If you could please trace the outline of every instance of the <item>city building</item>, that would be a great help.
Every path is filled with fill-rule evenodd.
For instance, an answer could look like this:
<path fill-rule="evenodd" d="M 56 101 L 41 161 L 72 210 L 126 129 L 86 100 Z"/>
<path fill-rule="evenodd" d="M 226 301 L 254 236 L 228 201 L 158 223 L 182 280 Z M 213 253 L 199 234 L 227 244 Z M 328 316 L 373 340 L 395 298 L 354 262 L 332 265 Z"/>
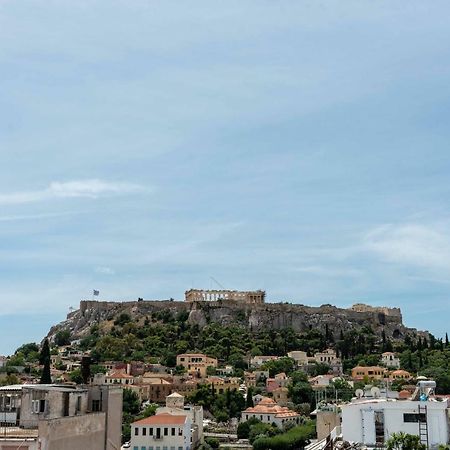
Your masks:
<path fill-rule="evenodd" d="M 400 359 L 392 352 L 384 352 L 383 354 L 382 352 L 381 362 L 385 367 L 390 368 L 399 369 L 400 367 Z"/>
<path fill-rule="evenodd" d="M 290 351 L 292 352 L 288 352 L 287 356 L 291 358 L 295 361 L 296 365 L 299 366 L 307 365 L 308 363 L 308 359 L 309 359 L 306 352 L 302 351 Z"/>
<path fill-rule="evenodd" d="M 411 374 L 407 371 L 406 370 L 398 369 L 399 370 L 395 370 L 390 373 L 390 378 L 393 380 L 408 380 L 412 378 Z"/>
<path fill-rule="evenodd" d="M 286 387 L 290 380 L 286 375 L 284 372 L 282 373 L 276 374 L 274 378 L 267 378 L 266 381 L 266 389 L 267 393 L 271 393 L 276 389 L 277 389 L 281 387 Z"/>
<path fill-rule="evenodd" d="M 120 448 L 122 417 L 122 390 L 107 385 L 83 387 L 50 385 L 13 385 L 0 388 L 0 415 L 1 419 L 0 440 L 0 450 L 10 450 L 19 448 L 23 450 L 80 450 L 113 450 Z"/>
<path fill-rule="evenodd" d="M 192 447 L 195 448 L 203 441 L 203 406 L 185 405 L 184 401 L 185 397 L 176 392 L 166 397 L 166 407 L 161 407 L 156 410 L 156 414 L 164 414 L 166 413 L 176 415 L 185 415 L 191 420 Z"/>
<path fill-rule="evenodd" d="M 351 371 L 351 376 L 354 381 L 362 381 L 366 379 L 369 380 L 381 380 L 387 376 L 387 369 L 382 367 L 376 366 L 355 366 Z"/>
<path fill-rule="evenodd" d="M 429 448 L 436 448 L 441 444 L 449 444 L 449 412 L 450 402 L 448 398 L 439 399 L 435 397 L 429 397 L 424 400 L 379 398 L 355 400 L 350 403 L 341 405 L 342 411 L 342 435 L 344 440 L 357 442 L 364 445 L 380 447 L 394 433 L 403 432 L 419 436 L 421 441 Z"/>
<path fill-rule="evenodd" d="M 341 375 L 343 372 L 342 363 L 341 359 L 337 357 L 335 350 L 331 349 L 327 349 L 323 352 L 319 352 L 314 354 L 314 359 L 316 363 L 326 364 L 330 366 L 331 370 L 334 375 Z"/>
<path fill-rule="evenodd" d="M 261 367 L 266 362 L 278 360 L 279 358 L 278 356 L 268 355 L 257 355 L 259 356 L 255 356 L 250 359 L 250 366 L 257 368 Z"/>
<path fill-rule="evenodd" d="M 275 423 L 280 428 L 289 423 L 297 424 L 300 423 L 300 414 L 285 407 L 278 405 L 272 398 L 264 397 L 258 404 L 253 407 L 250 407 L 243 411 L 241 415 L 241 421 L 246 421 L 252 418 L 259 419 L 261 422 L 269 424 Z"/>
<path fill-rule="evenodd" d="M 161 413 L 132 423 L 131 428 L 131 449 L 134 450 L 150 449 L 154 450 L 158 449 L 177 450 L 191 450 L 192 444 L 191 421 L 187 415 L 182 415 L 165 413 Z"/>
<path fill-rule="evenodd" d="M 188 354 L 181 354 L 177 356 L 177 365 L 182 366 L 187 369 L 188 374 L 195 376 L 199 378 L 205 378 L 207 375 L 207 368 L 210 367 L 217 368 L 218 364 L 217 359 L 209 357 L 206 355 L 198 353 L 190 353 Z"/>

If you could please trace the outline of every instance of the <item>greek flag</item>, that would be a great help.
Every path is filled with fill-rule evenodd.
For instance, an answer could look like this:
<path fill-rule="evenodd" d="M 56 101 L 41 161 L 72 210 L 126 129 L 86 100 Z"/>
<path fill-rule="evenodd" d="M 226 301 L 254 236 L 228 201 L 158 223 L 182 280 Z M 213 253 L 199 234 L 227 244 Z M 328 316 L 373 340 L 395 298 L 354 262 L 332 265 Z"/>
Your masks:
<path fill-rule="evenodd" d="M 99 294 L 99 290 L 95 290 L 94 288 L 93 293 L 93 295 L 96 296 L 100 295 Z"/>

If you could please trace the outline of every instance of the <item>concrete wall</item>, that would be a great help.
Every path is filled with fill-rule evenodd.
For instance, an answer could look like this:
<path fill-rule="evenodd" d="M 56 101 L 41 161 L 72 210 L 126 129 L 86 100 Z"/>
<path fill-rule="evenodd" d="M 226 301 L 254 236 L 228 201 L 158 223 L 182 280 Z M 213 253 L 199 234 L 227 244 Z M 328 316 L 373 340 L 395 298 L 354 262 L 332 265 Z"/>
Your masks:
<path fill-rule="evenodd" d="M 342 431 L 344 440 L 360 442 L 367 444 L 375 444 L 375 411 L 384 411 L 384 435 L 386 440 L 393 433 L 404 432 L 410 434 L 419 435 L 419 423 L 404 422 L 404 413 L 418 413 L 419 404 L 427 407 L 428 435 L 430 446 L 436 447 L 440 444 L 448 443 L 449 435 L 449 425 L 446 408 L 448 402 L 427 402 L 409 401 L 408 400 L 388 402 L 384 401 L 355 404 L 346 405 L 342 407 Z"/>
<path fill-rule="evenodd" d="M 318 411 L 316 418 L 317 439 L 321 440 L 328 436 L 335 427 L 340 425 L 340 419 L 339 415 L 335 412 L 331 411 Z"/>
<path fill-rule="evenodd" d="M 101 450 L 105 448 L 105 435 L 104 431 L 105 427 L 106 417 L 106 413 L 94 413 L 94 414 L 41 421 L 39 424 L 39 437 L 41 444 L 41 450 Z"/>

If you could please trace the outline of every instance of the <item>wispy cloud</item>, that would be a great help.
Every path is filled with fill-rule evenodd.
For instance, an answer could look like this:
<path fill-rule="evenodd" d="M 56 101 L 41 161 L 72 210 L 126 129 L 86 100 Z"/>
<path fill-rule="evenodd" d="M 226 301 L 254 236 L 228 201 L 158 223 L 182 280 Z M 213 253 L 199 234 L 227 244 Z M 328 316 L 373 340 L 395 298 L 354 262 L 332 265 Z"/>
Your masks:
<path fill-rule="evenodd" d="M 33 191 L 24 191 L 8 193 L 0 193 L 0 205 L 11 205 L 29 203 L 33 203 L 55 199 L 68 198 L 90 198 L 94 199 L 103 196 L 120 195 L 141 192 L 149 189 L 136 184 L 119 182 L 112 182 L 96 179 L 88 179 L 84 180 L 78 180 L 63 182 L 54 181 L 46 188 Z"/>
<path fill-rule="evenodd" d="M 374 229 L 365 236 L 363 247 L 388 262 L 396 263 L 404 265 L 413 266 L 435 270 L 443 270 L 448 272 L 450 265 L 450 235 L 443 230 L 438 226 L 431 225 L 411 224 L 406 224 L 396 225 L 389 224 Z"/>
<path fill-rule="evenodd" d="M 109 267 L 103 266 L 99 266 L 95 268 L 95 272 L 104 275 L 113 275 L 115 274 L 115 270 Z"/>

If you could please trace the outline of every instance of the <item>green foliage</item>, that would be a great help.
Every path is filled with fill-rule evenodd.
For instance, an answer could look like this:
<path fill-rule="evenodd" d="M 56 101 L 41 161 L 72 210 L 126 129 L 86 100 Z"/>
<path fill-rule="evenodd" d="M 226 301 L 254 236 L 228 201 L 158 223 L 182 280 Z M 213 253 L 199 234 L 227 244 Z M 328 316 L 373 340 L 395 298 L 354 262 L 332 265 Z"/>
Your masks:
<path fill-rule="evenodd" d="M 261 436 L 252 442 L 254 450 L 293 450 L 303 448 L 314 434 L 315 430 L 314 423 L 309 421 L 307 424 L 294 427 L 284 433 L 270 437 L 266 436 Z"/>
<path fill-rule="evenodd" d="M 294 370 L 295 362 L 292 358 L 287 357 L 283 357 L 276 360 L 268 361 L 262 365 L 262 370 L 269 370 L 269 377 L 273 377 L 277 374 L 283 372 L 289 375 Z"/>
<path fill-rule="evenodd" d="M 61 346 L 70 345 L 70 331 L 68 330 L 61 330 L 56 333 L 54 342 L 57 346 Z"/>
<path fill-rule="evenodd" d="M 213 450 L 219 449 L 220 445 L 220 443 L 218 439 L 213 437 L 207 437 L 206 436 L 205 441 Z"/>
<path fill-rule="evenodd" d="M 250 430 L 250 425 L 248 421 L 244 421 L 246 422 L 241 422 L 238 424 L 237 431 L 237 435 L 238 439 L 248 439 Z"/>
<path fill-rule="evenodd" d="M 123 413 L 122 432 L 122 437 L 123 441 L 129 441 L 131 434 L 131 422 L 135 421 L 140 411 L 140 403 L 138 395 L 130 389 L 123 389 L 123 405 L 122 409 Z"/>
<path fill-rule="evenodd" d="M 50 368 L 51 360 L 49 344 L 47 337 L 44 341 L 39 357 L 39 363 L 44 366 L 43 369 L 40 381 L 40 384 L 51 384 L 52 380 L 51 379 Z"/>
<path fill-rule="evenodd" d="M 20 381 L 18 377 L 13 373 L 8 373 L 5 378 L 0 378 L 0 386 L 6 386 L 11 385 L 20 384 Z"/>
<path fill-rule="evenodd" d="M 292 374 L 291 378 L 291 382 L 288 386 L 289 394 L 294 404 L 298 404 L 307 403 L 312 405 L 312 403 L 314 400 L 313 390 L 310 384 L 307 380 L 307 375 L 303 372 L 297 371 Z"/>
<path fill-rule="evenodd" d="M 78 384 L 82 384 L 83 382 L 83 378 L 82 374 L 81 369 L 75 369 L 69 373 L 70 380 L 75 383 Z"/>
<path fill-rule="evenodd" d="M 114 324 L 114 325 L 121 326 L 123 326 L 128 323 L 131 322 L 131 316 L 127 313 L 122 313 L 115 319 Z"/>
<path fill-rule="evenodd" d="M 403 432 L 393 433 L 390 437 L 385 444 L 387 450 L 425 450 L 426 446 L 420 442 L 420 437 L 416 435 L 407 434 Z"/>
<path fill-rule="evenodd" d="M 228 390 L 221 394 L 218 394 L 215 389 L 211 386 L 203 384 L 187 398 L 187 401 L 201 406 L 210 411 L 218 422 L 224 422 L 233 417 L 237 417 L 244 408 L 245 410 L 245 401 L 243 395 L 239 392 L 235 390 Z"/>

